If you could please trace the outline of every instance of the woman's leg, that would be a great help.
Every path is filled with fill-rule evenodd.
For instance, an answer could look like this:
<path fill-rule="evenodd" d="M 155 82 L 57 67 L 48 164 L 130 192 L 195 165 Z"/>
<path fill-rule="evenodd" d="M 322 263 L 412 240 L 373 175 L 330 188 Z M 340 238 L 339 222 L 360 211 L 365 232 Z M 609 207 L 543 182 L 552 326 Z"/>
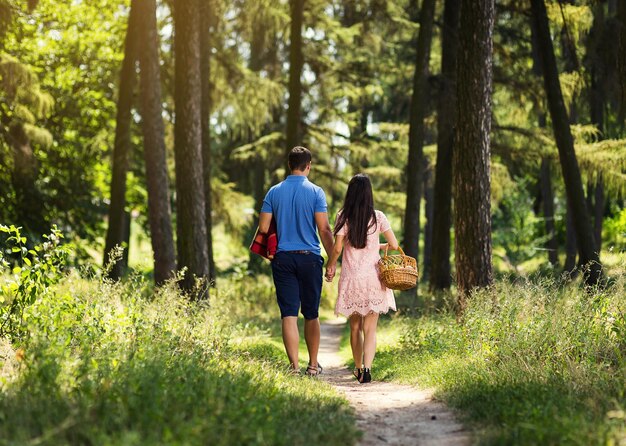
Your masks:
<path fill-rule="evenodd" d="M 376 328 L 379 315 L 376 313 L 372 313 L 363 317 L 363 321 L 364 341 L 363 345 L 364 367 L 368 369 L 371 368 L 375 353 L 376 347 Z"/>
<path fill-rule="evenodd" d="M 358 314 L 354 314 L 349 317 L 350 327 L 350 340 L 353 357 L 356 368 L 361 368 L 363 365 L 363 347 L 362 324 L 362 316 Z"/>

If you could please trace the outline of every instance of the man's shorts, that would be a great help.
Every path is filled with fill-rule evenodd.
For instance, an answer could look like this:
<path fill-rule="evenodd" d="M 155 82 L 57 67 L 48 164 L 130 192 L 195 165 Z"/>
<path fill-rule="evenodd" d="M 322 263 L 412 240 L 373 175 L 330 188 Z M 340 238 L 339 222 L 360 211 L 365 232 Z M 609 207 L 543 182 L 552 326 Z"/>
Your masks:
<path fill-rule="evenodd" d="M 282 318 L 290 316 L 297 316 L 300 309 L 305 319 L 310 320 L 318 317 L 322 283 L 323 258 L 319 255 L 308 251 L 282 251 L 277 253 L 271 263 L 274 283 L 276 289 L 277 299 Z"/>

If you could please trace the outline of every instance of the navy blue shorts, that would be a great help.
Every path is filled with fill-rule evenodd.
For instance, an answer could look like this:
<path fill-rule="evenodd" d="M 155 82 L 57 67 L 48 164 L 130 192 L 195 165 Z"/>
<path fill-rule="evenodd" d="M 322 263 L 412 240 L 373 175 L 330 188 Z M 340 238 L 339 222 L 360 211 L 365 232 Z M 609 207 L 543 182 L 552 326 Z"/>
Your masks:
<path fill-rule="evenodd" d="M 282 318 L 290 316 L 297 316 L 300 309 L 305 319 L 310 320 L 318 317 L 322 284 L 322 277 L 323 259 L 320 255 L 310 252 L 303 253 L 299 252 L 282 251 L 277 253 L 271 263 L 274 283 L 276 289 L 277 299 Z"/>

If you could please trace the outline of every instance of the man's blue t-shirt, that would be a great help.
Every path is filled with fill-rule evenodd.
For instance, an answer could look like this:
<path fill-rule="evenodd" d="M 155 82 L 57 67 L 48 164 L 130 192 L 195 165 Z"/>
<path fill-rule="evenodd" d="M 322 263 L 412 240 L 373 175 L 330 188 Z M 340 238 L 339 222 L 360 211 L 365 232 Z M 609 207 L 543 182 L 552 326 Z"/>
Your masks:
<path fill-rule="evenodd" d="M 311 182 L 305 176 L 297 175 L 289 175 L 284 181 L 272 187 L 268 192 L 263 202 L 261 212 L 273 214 L 276 221 L 277 229 L 278 246 L 277 251 L 293 251 L 306 250 L 321 255 L 319 240 L 317 236 L 315 218 L 315 212 L 327 212 L 326 198 L 322 189 Z"/>

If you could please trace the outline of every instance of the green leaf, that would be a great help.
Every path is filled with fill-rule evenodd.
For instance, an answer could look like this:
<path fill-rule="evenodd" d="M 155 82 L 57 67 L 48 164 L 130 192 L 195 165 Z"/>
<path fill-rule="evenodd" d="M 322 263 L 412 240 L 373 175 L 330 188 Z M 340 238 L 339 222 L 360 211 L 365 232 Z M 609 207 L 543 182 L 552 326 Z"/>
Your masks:
<path fill-rule="evenodd" d="M 32 264 L 30 260 L 30 258 L 29 260 L 26 256 L 23 260 L 26 265 L 31 266 L 32 266 Z"/>

